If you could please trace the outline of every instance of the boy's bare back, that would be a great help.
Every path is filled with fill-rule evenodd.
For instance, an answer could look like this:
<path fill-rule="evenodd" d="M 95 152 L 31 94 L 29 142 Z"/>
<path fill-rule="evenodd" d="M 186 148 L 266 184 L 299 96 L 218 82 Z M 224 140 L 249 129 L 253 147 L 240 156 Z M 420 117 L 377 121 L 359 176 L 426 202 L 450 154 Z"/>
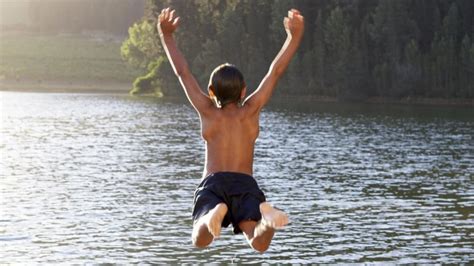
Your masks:
<path fill-rule="evenodd" d="M 203 176 L 207 176 L 212 173 L 228 171 L 233 172 L 239 172 L 251 175 L 253 174 L 253 163 L 254 145 L 259 133 L 259 113 L 248 104 L 241 107 L 234 104 L 230 104 L 221 109 L 216 107 L 211 111 L 206 114 L 201 116 L 201 128 L 202 136 L 206 143 L 206 158 Z"/>

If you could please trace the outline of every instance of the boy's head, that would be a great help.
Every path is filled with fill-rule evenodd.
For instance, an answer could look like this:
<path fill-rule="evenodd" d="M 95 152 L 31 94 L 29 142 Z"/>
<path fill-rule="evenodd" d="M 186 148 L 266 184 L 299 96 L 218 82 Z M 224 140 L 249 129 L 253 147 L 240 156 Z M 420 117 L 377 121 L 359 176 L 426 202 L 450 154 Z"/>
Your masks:
<path fill-rule="evenodd" d="M 226 63 L 221 65 L 220 65 L 214 69 L 210 77 L 209 84 L 209 94 L 211 98 L 216 103 L 217 107 L 222 108 L 227 104 L 236 102 L 237 104 L 245 95 L 246 89 L 246 85 L 244 81 L 242 73 L 233 65 Z"/>

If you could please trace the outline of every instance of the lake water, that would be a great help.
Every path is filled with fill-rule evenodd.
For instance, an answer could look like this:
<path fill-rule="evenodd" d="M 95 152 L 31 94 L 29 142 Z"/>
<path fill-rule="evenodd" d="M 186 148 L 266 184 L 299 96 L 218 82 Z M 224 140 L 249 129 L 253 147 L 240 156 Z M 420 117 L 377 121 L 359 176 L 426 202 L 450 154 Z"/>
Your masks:
<path fill-rule="evenodd" d="M 260 137 L 257 142 L 255 156 L 255 176 L 270 202 L 289 213 L 292 224 L 277 233 L 268 252 L 261 255 L 249 249 L 242 235 L 233 235 L 230 228 L 223 229 L 222 237 L 205 250 L 193 249 L 190 238 L 192 224 L 191 215 L 193 191 L 198 184 L 202 172 L 204 153 L 196 114 L 187 103 L 116 95 L 54 94 L 0 92 L 1 113 L 0 174 L 0 264 L 9 263 L 174 263 L 197 262 L 252 263 L 336 263 L 363 262 L 428 263 L 474 263 L 474 108 L 431 107 L 313 103 L 293 105 L 275 102 L 262 113 Z"/>

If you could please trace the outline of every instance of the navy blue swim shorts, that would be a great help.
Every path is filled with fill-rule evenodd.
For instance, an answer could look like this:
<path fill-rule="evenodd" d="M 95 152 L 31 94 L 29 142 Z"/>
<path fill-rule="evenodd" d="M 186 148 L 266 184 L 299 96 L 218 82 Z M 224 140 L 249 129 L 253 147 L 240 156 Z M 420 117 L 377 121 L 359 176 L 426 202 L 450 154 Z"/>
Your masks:
<path fill-rule="evenodd" d="M 242 232 L 238 225 L 242 221 L 248 220 L 257 221 L 261 219 L 259 204 L 266 201 L 264 194 L 260 189 L 254 178 L 247 174 L 231 172 L 218 172 L 205 177 L 194 193 L 193 221 L 197 221 L 202 216 L 206 214 L 221 202 L 227 204 L 228 211 L 222 222 L 222 227 L 227 227 L 231 222 L 234 228 L 234 233 L 238 234 Z"/>

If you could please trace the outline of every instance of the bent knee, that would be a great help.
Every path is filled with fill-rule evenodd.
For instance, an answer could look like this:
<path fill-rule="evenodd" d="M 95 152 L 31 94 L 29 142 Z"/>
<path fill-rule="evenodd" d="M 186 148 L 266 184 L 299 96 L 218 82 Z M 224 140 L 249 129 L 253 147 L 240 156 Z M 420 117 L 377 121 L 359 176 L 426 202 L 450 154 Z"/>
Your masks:
<path fill-rule="evenodd" d="M 209 246 L 213 239 L 212 238 L 208 238 L 204 239 L 203 237 L 193 237 L 192 240 L 193 245 L 198 248 L 204 248 L 208 246 Z"/>
<path fill-rule="evenodd" d="M 262 242 L 252 241 L 251 245 L 253 249 L 261 253 L 263 253 L 268 250 L 269 246 L 270 246 L 270 242 Z"/>

